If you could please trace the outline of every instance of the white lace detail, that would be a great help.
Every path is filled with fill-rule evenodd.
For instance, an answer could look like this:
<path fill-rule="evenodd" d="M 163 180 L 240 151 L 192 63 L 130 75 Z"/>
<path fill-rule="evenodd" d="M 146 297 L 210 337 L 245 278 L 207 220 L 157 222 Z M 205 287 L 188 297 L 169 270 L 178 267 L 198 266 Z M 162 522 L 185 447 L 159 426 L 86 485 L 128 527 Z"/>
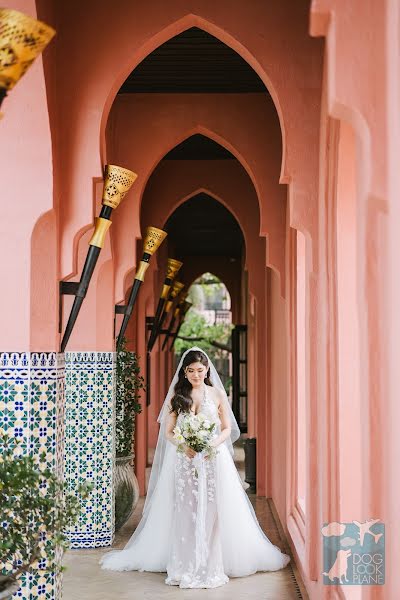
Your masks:
<path fill-rule="evenodd" d="M 228 581 L 223 568 L 222 557 L 215 499 L 216 493 L 216 458 L 205 460 L 203 451 L 191 459 L 184 454 L 178 453 L 175 464 L 175 515 L 172 533 L 173 538 L 171 555 L 167 567 L 168 576 L 165 581 L 170 585 L 178 585 L 182 588 L 210 588 L 222 585 Z M 214 438 L 220 434 L 221 426 L 217 408 L 209 393 L 206 393 L 198 411 L 203 413 L 211 423 L 215 423 Z M 177 425 L 182 419 L 182 414 L 177 417 Z"/>
<path fill-rule="evenodd" d="M 184 588 L 213 588 L 228 583 L 228 577 L 243 577 L 261 571 L 274 571 L 284 568 L 291 559 L 269 540 L 261 528 L 253 507 L 243 487 L 241 479 L 233 460 L 232 442 L 239 438 L 239 428 L 229 405 L 224 405 L 229 412 L 232 432 L 228 442 L 220 444 L 215 458 L 206 460 L 200 453 L 192 460 L 176 451 L 176 447 L 165 438 L 165 415 L 168 400 L 177 380 L 178 367 L 159 417 L 160 429 L 148 493 L 141 520 L 123 550 L 113 550 L 104 554 L 100 560 L 102 568 L 118 571 L 133 570 L 155 572 L 167 572 L 166 583 Z M 215 437 L 221 433 L 221 425 L 217 407 L 211 396 L 211 389 L 207 387 L 208 393 L 199 407 L 210 421 L 216 423 Z M 214 386 L 221 391 L 223 387 L 215 368 L 210 362 Z"/>

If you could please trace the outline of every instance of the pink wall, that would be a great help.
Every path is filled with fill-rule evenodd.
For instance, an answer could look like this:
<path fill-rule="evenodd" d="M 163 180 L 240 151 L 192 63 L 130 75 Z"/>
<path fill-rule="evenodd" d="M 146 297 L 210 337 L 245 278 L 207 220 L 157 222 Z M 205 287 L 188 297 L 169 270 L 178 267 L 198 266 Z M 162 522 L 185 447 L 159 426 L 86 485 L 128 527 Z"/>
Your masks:
<path fill-rule="evenodd" d="M 359 336 L 352 348 L 354 353 L 358 344 L 358 360 L 361 367 L 359 383 L 347 379 L 342 384 L 358 386 L 362 408 L 360 430 L 356 437 L 362 436 L 362 520 L 374 515 L 387 523 L 387 585 L 373 590 L 374 598 L 396 598 L 398 585 L 394 575 L 399 558 L 399 526 L 396 510 L 391 499 L 400 482 L 393 457 L 400 455 L 400 446 L 391 439 L 391 423 L 398 418 L 398 365 L 398 328 L 394 308 L 399 299 L 391 252 L 398 237 L 393 226 L 393 208 L 396 203 L 394 190 L 399 188 L 399 174 L 392 161 L 399 147 L 399 114 L 394 107 L 399 98 L 398 59 L 399 33 L 394 31 L 399 15 L 398 3 L 387 1 L 377 4 L 373 2 L 355 2 L 348 6 L 333 0 L 313 0 L 311 12 L 311 31 L 313 35 L 324 35 L 327 41 L 325 90 L 328 116 L 352 126 L 357 149 L 355 161 L 352 149 L 346 161 L 355 174 L 354 202 L 356 206 L 357 240 L 356 268 L 357 280 L 357 300 Z M 338 456 L 338 419 L 334 363 L 328 362 L 321 380 L 321 392 L 327 384 L 333 395 L 328 395 L 327 410 L 330 416 L 331 440 L 336 451 L 330 456 Z M 321 198 L 328 197 L 341 179 L 341 173 L 335 169 L 335 157 L 329 145 L 324 166 L 327 185 Z M 325 515 L 336 516 L 341 500 L 338 489 L 327 484 L 324 489 L 328 494 Z M 321 224 L 327 224 L 328 241 L 332 233 L 332 210 L 321 201 L 322 213 Z M 327 139 L 337 147 L 338 133 L 331 121 L 321 121 L 328 131 Z M 327 257 L 328 274 L 334 277 L 335 261 L 331 259 L 332 252 L 328 246 L 322 251 Z M 325 469 L 330 464 L 333 474 L 339 467 L 327 453 L 322 464 Z M 328 316 L 321 311 L 321 327 L 329 323 Z M 337 345 L 337 351 L 342 358 L 347 349 Z M 346 224 L 351 224 L 350 215 L 346 208 Z M 363 590 L 363 596 L 367 597 L 369 590 Z M 346 192 L 346 202 L 352 197 Z M 349 263 L 354 272 L 354 263 Z"/>
<path fill-rule="evenodd" d="M 56 171 L 56 185 L 63 189 L 64 201 L 61 205 L 62 239 L 62 274 L 67 277 L 73 270 L 73 253 L 80 230 L 90 222 L 91 216 L 87 206 L 81 204 L 80 198 L 90 195 L 90 182 L 87 177 L 100 176 L 99 139 L 101 144 L 102 161 L 105 162 L 105 128 L 109 111 L 116 92 L 126 77 L 149 52 L 174 35 L 192 26 L 201 27 L 234 48 L 256 71 L 266 84 L 274 100 L 283 134 L 283 160 L 281 166 L 282 180 L 295 183 L 291 202 L 304 212 L 309 199 L 305 196 L 314 187 L 313 174 L 317 157 L 316 143 L 322 43 L 305 35 L 309 9 L 304 5 L 286 5 L 275 0 L 273 8 L 255 4 L 246 7 L 246 19 L 242 18 L 242 6 L 229 3 L 192 0 L 183 6 L 178 0 L 169 3 L 167 13 L 161 0 L 152 3 L 151 19 L 146 5 L 134 6 L 126 0 L 119 5 L 119 11 L 110 12 L 108 6 L 90 1 L 85 4 L 85 9 L 75 0 L 57 6 L 56 20 L 63 23 L 62 33 L 57 44 L 57 62 L 68 67 L 69 78 L 64 78 L 62 68 L 56 69 L 55 78 L 58 88 L 57 105 L 51 108 L 61 143 Z M 108 34 L 101 44 L 94 43 L 87 32 L 107 30 Z M 303 164 L 303 145 L 309 148 L 307 165 Z M 79 61 L 71 61 L 71 48 L 80 57 Z M 70 81 L 74 82 L 75 94 L 70 94 Z M 84 86 L 77 85 L 83 76 Z M 290 46 L 284 41 L 289 37 L 291 41 Z M 264 231 L 264 213 L 261 226 Z M 268 29 L 269 36 L 262 34 Z M 271 130 L 268 137 L 276 134 Z M 307 88 L 302 84 L 307 79 Z"/>
<path fill-rule="evenodd" d="M 338 358 L 339 380 L 339 440 L 340 462 L 340 518 L 344 521 L 352 520 L 352 515 L 362 513 L 363 465 L 363 456 L 369 444 L 368 434 L 354 425 L 365 422 L 364 407 L 360 393 L 360 378 L 363 371 L 359 363 L 359 315 L 360 305 L 357 290 L 357 215 L 358 211 L 356 193 L 356 139 L 350 126 L 342 122 L 340 126 L 340 136 L 338 152 L 337 221 L 338 316 L 338 345 L 341 350 Z"/>
<path fill-rule="evenodd" d="M 270 337 L 271 343 L 267 350 L 270 354 L 271 366 L 271 395 L 269 399 L 270 407 L 270 421 L 269 425 L 270 441 L 267 460 L 270 465 L 270 475 L 271 487 L 268 495 L 274 498 L 274 503 L 277 509 L 281 522 L 286 522 L 286 478 L 281 475 L 285 472 L 287 437 L 287 420 L 286 416 L 287 402 L 286 338 L 283 334 L 285 327 L 285 303 L 280 294 L 279 278 L 272 270 L 269 278 L 270 288 L 269 302 L 271 303 L 270 310 L 270 319 L 268 325 L 271 329 Z"/>
<path fill-rule="evenodd" d="M 297 389 L 296 400 L 296 405 L 297 409 L 296 413 L 297 425 L 296 437 L 297 453 L 297 471 L 296 494 L 299 505 L 304 514 L 306 513 L 305 503 L 307 490 L 306 479 L 307 445 L 307 433 L 309 426 L 307 422 L 307 407 L 306 372 L 307 368 L 306 359 L 306 243 L 304 235 L 297 230 L 296 243 L 296 325 L 296 385 Z"/>
<path fill-rule="evenodd" d="M 39 57 L 2 104 L 2 114 L 0 144 L 2 175 L 5 185 L 3 199 L 5 211 L 2 216 L 0 228 L 0 250 L 2 258 L 2 279 L 4 287 L 0 302 L 0 343 L 3 351 L 47 350 L 56 350 L 55 320 L 57 293 L 57 249 L 55 245 L 55 221 L 53 212 L 52 151 L 42 59 Z M 35 1 L 21 0 L 12 2 L 12 7 L 36 17 Z M 44 282 L 36 274 L 38 269 L 42 269 L 49 277 L 45 280 L 46 292 L 45 308 L 54 320 L 44 320 L 44 307 L 40 305 Z M 43 252 L 47 235 L 49 239 L 49 251 Z M 38 323 L 31 323 L 36 318 Z"/>

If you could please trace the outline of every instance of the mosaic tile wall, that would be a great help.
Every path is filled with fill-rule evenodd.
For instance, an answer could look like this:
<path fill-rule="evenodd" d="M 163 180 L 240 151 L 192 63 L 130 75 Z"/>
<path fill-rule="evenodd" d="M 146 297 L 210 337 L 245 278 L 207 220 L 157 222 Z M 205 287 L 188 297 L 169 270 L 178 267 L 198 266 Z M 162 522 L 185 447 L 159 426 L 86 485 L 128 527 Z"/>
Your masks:
<path fill-rule="evenodd" d="M 73 491 L 79 483 L 86 481 L 92 483 L 94 487 L 90 495 L 84 500 L 78 523 L 68 531 L 71 548 L 91 548 L 111 545 L 114 537 L 114 491 L 115 451 L 115 353 L 107 352 L 65 352 L 66 380 L 65 451 L 65 476 L 69 489 Z"/>
<path fill-rule="evenodd" d="M 0 353 L 0 431 L 20 440 L 22 452 L 33 455 L 45 451 L 47 458 L 47 466 L 53 470 L 62 478 L 63 472 L 64 442 L 64 356 L 53 352 L 47 353 L 14 353 Z M 62 577 L 60 573 L 46 571 L 46 561 L 41 559 L 38 569 L 22 575 L 20 589 L 12 598 L 59 600 L 61 596 Z M 58 563 L 61 564 L 61 552 L 58 557 Z"/>

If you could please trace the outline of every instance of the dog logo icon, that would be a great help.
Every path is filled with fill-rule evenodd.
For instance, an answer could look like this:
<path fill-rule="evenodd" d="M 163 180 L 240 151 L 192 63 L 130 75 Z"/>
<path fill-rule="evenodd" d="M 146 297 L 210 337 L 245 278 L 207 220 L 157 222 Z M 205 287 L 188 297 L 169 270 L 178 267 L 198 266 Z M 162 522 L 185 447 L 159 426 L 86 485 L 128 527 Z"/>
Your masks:
<path fill-rule="evenodd" d="M 351 550 L 339 550 L 337 553 L 336 559 L 332 566 L 328 572 L 324 572 L 323 575 L 328 576 L 333 583 L 335 578 L 339 579 L 339 583 L 342 584 L 342 578 L 344 578 L 345 583 L 349 581 L 346 576 L 347 572 L 348 564 L 348 560 L 351 555 Z"/>

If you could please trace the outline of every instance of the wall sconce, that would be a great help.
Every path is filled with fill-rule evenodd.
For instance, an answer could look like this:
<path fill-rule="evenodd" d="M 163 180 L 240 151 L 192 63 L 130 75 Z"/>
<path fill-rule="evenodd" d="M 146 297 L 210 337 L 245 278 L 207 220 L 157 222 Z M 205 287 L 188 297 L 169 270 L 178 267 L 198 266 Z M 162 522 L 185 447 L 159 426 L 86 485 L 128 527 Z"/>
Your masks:
<path fill-rule="evenodd" d="M 53 28 L 18 11 L 6 8 L 0 8 L 0 106 L 7 94 L 27 71 L 37 57 L 44 49 L 56 33 Z"/>
<path fill-rule="evenodd" d="M 183 263 L 175 259 L 169 258 L 167 264 L 167 271 L 162 290 L 159 300 L 155 316 L 152 325 L 150 337 L 147 348 L 148 352 L 151 352 L 159 333 L 161 320 L 163 313 L 170 291 L 174 279 L 182 266 Z"/>
<path fill-rule="evenodd" d="M 144 279 L 145 273 L 149 265 L 150 258 L 157 250 L 168 234 L 164 231 L 155 227 L 148 227 L 146 231 L 145 241 L 144 241 L 142 258 L 138 269 L 136 273 L 134 281 L 127 305 L 116 305 L 115 309 L 116 313 L 124 314 L 124 317 L 118 337 L 117 342 L 117 350 L 120 348 L 128 323 L 134 307 L 139 289 Z"/>
<path fill-rule="evenodd" d="M 99 216 L 96 220 L 96 225 L 95 230 L 89 244 L 89 249 L 83 269 L 80 282 L 71 282 L 69 281 L 60 283 L 60 295 L 69 294 L 75 295 L 74 301 L 61 345 L 61 352 L 64 352 L 66 346 L 71 334 L 84 299 L 96 264 L 102 247 L 103 247 L 105 236 L 111 224 L 110 217 L 113 209 L 117 208 L 124 197 L 138 176 L 128 169 L 113 165 L 106 165 L 105 170 L 105 177 L 102 201 L 102 208 Z"/>
<path fill-rule="evenodd" d="M 185 285 L 180 282 L 174 282 L 171 289 L 170 293 L 170 297 L 166 303 L 164 313 L 163 313 L 159 328 L 161 333 L 165 333 L 164 342 L 163 340 L 162 350 L 164 350 L 166 346 L 168 339 L 168 331 L 163 332 L 163 326 L 166 319 L 172 308 L 174 301 L 179 295 L 182 291 Z"/>
<path fill-rule="evenodd" d="M 191 308 L 192 304 L 191 302 L 185 300 L 182 305 L 180 311 L 181 313 L 178 325 L 175 333 L 173 334 L 169 350 L 171 350 L 178 335 L 182 325 L 184 321 L 185 316 L 189 309 Z"/>

